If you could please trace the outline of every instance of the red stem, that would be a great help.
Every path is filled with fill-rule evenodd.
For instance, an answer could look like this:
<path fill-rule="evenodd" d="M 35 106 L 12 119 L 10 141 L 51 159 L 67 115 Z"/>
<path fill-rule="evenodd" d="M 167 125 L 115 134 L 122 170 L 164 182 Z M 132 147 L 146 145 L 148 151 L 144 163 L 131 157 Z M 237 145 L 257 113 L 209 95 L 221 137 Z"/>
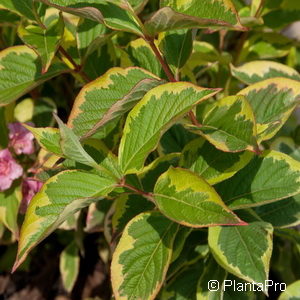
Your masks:
<path fill-rule="evenodd" d="M 83 71 L 81 66 L 76 63 L 73 59 L 67 52 L 64 48 L 60 46 L 58 49 L 64 57 L 66 57 L 73 66 L 76 73 L 80 74 L 84 81 L 88 82 L 92 81 L 91 80 L 87 74 Z"/>

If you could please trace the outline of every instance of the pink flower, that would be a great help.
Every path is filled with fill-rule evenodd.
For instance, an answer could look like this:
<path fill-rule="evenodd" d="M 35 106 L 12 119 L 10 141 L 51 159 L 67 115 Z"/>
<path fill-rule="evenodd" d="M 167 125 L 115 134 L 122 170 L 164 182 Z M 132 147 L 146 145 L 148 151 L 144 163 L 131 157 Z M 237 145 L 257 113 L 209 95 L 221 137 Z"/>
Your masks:
<path fill-rule="evenodd" d="M 6 190 L 10 188 L 13 181 L 14 180 L 22 175 L 23 171 L 22 167 L 18 164 L 16 163 L 8 149 L 2 149 L 4 150 L 0 150 L 0 191 L 2 191 Z"/>
<path fill-rule="evenodd" d="M 41 189 L 43 183 L 32 178 L 28 178 L 24 180 L 22 184 L 22 193 L 23 197 L 20 206 L 20 213 L 24 214 L 26 211 L 29 204 L 31 200 L 37 192 Z"/>
<path fill-rule="evenodd" d="M 9 146 L 11 146 L 18 155 L 22 153 L 27 154 L 32 154 L 34 151 L 34 145 L 33 141 L 34 137 L 32 133 L 24 127 L 23 127 L 21 123 L 10 123 L 9 125 L 8 123 L 9 131 L 9 135 L 10 141 Z"/>

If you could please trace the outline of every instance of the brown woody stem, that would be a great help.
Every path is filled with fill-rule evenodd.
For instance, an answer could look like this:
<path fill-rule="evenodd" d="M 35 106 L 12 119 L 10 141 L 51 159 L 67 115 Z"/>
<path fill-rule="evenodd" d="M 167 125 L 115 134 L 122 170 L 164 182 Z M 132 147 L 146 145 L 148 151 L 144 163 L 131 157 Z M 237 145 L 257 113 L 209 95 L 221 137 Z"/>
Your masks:
<path fill-rule="evenodd" d="M 87 74 L 83 71 L 81 66 L 76 63 L 73 59 L 61 45 L 58 49 L 61 54 L 66 58 L 67 58 L 69 62 L 73 65 L 74 69 L 74 71 L 80 75 L 84 81 L 88 82 L 92 81 L 91 80 Z"/>

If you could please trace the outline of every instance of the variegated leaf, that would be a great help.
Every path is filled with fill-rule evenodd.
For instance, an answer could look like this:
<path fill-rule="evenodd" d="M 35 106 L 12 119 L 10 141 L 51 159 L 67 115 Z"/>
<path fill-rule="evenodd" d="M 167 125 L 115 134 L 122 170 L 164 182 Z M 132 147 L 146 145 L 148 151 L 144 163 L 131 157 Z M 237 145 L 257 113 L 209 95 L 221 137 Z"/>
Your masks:
<path fill-rule="evenodd" d="M 229 28 L 233 28 L 239 30 L 246 30 L 241 24 L 235 8 L 231 0 L 217 0 L 213 1 L 209 0 L 202 0 L 200 6 L 198 0 L 189 0 L 185 1 L 177 0 L 164 0 L 160 2 L 162 8 L 155 13 L 145 24 L 146 28 L 152 36 L 156 34 L 156 33 L 170 30 L 188 28 L 202 27 L 218 28 L 222 27 Z"/>
<path fill-rule="evenodd" d="M 216 189 L 222 198 L 226 205 L 233 209 L 237 209 L 249 207 L 259 206 L 270 203 L 299 194 L 300 192 L 300 162 L 296 161 L 285 154 L 274 151 L 267 150 L 260 156 L 255 156 L 248 165 L 238 172 L 231 178 L 216 185 Z"/>
<path fill-rule="evenodd" d="M 252 152 L 247 152 L 233 153 L 220 151 L 207 141 L 203 138 L 199 138 L 192 141 L 186 145 L 182 152 L 179 164 L 179 166 L 189 169 L 205 179 L 209 184 L 215 184 L 219 182 L 223 181 L 233 176 L 234 174 L 247 165 L 253 156 Z"/>
<path fill-rule="evenodd" d="M 113 256 L 111 267 L 112 284 L 115 297 L 119 300 L 132 299 L 154 299 L 163 283 L 171 258 L 173 242 L 179 225 L 169 220 L 157 212 L 141 213 L 131 220 L 126 226 Z"/>
<path fill-rule="evenodd" d="M 237 95 L 242 95 L 246 97 L 250 104 L 254 112 L 257 125 L 257 134 L 259 142 L 272 138 L 284 124 L 296 106 L 296 105 L 300 103 L 300 81 L 296 81 L 288 78 L 272 78 L 254 84 L 240 91 Z"/>
<path fill-rule="evenodd" d="M 216 227 L 209 228 L 208 242 L 214 257 L 218 263 L 228 271 L 238 277 L 247 281 L 262 284 L 268 279 L 270 259 L 272 252 L 272 237 L 273 229 L 270 224 L 263 222 L 251 222 L 248 226 Z M 268 292 L 263 290 L 266 294 Z"/>
<path fill-rule="evenodd" d="M 17 100 L 17 99 L 45 81 L 66 71 L 67 67 L 61 62 L 54 62 L 46 74 L 42 74 L 42 66 L 37 54 L 33 50 L 26 46 L 13 46 L 15 47 L 10 47 L 0 52 L 0 106 L 6 105 L 13 101 Z"/>
<path fill-rule="evenodd" d="M 214 189 L 203 179 L 197 175 L 187 170 L 170 167 L 168 171 L 162 174 L 157 181 L 154 190 L 153 197 L 158 208 L 162 213 L 172 220 L 186 226 L 195 227 L 195 228 L 222 225 L 246 225 L 233 212 L 228 209 Z"/>
<path fill-rule="evenodd" d="M 52 232 L 70 216 L 82 208 L 87 206 L 91 203 L 100 199 L 105 196 L 114 189 L 116 183 L 114 179 L 110 177 L 98 174 L 94 174 L 81 171 L 74 170 L 72 171 L 64 171 L 52 177 L 44 184 L 42 188 L 34 197 L 31 201 L 27 210 L 24 222 L 22 226 L 18 248 L 18 255 L 14 266 L 14 270 L 25 260 L 30 250 L 40 242 Z"/>
<path fill-rule="evenodd" d="M 160 80 L 156 76 L 140 68 L 129 68 L 125 69 L 117 68 L 112 68 L 102 76 L 83 87 L 75 100 L 68 122 L 68 126 L 73 129 L 74 133 L 80 137 L 87 137 L 91 135 L 102 138 L 106 135 L 107 126 L 110 120 L 114 121 L 118 121 L 121 115 L 129 109 L 140 99 L 146 91 L 145 86 L 151 89 L 152 85 L 142 85 L 141 82 L 146 79 L 153 80 Z M 113 106 L 118 108 L 119 112 L 116 112 L 117 117 L 114 114 Z M 141 86 L 140 92 L 135 93 L 137 84 L 139 88 Z M 122 107 L 118 107 L 118 101 L 123 101 L 119 104 Z M 98 127 L 100 123 L 101 128 Z M 127 109 L 125 106 L 128 104 Z M 99 130 L 95 135 L 98 128 Z"/>
<path fill-rule="evenodd" d="M 85 18 L 87 18 L 100 23 L 104 22 L 103 23 L 110 28 L 117 30 L 126 31 L 134 33 L 143 37 L 143 33 L 139 23 L 136 19 L 134 14 L 132 14 L 130 7 L 126 3 L 117 1 L 102 1 L 92 0 L 88 1 L 68 0 L 37 0 L 39 1 L 63 11 Z"/>
<path fill-rule="evenodd" d="M 42 28 L 37 25 L 29 25 L 25 27 L 21 24 L 18 29 L 18 33 L 20 37 L 26 45 L 34 50 L 39 56 L 41 60 L 42 64 L 42 73 L 47 72 L 49 68 L 57 50 L 61 42 L 64 31 L 64 22 L 61 14 L 59 17 L 53 19 L 51 15 L 45 22 L 46 29 Z"/>
<path fill-rule="evenodd" d="M 194 132 L 201 134 L 204 137 L 217 148 L 223 151 L 230 152 L 236 152 L 245 150 L 249 150 L 254 152 L 257 151 L 256 130 L 254 114 L 250 105 L 245 97 L 235 96 L 229 96 L 216 102 L 207 113 L 203 116 L 201 125 L 197 126 L 192 126 Z"/>
<path fill-rule="evenodd" d="M 119 149 L 119 160 L 121 168 L 124 173 L 132 173 L 141 170 L 147 156 L 157 145 L 162 134 L 179 118 L 191 109 L 195 105 L 217 93 L 219 89 L 212 89 L 202 88 L 189 83 L 181 82 L 163 84 L 157 87 L 148 92 L 129 114 L 127 118 Z"/>
<path fill-rule="evenodd" d="M 294 69 L 290 67 L 280 63 L 271 61 L 266 61 L 262 60 L 260 61 L 252 61 L 244 64 L 238 67 L 231 66 L 231 70 L 234 77 L 245 83 L 249 85 L 267 79 L 271 78 L 280 77 L 288 78 L 296 80 L 300 80 L 300 74 Z"/>

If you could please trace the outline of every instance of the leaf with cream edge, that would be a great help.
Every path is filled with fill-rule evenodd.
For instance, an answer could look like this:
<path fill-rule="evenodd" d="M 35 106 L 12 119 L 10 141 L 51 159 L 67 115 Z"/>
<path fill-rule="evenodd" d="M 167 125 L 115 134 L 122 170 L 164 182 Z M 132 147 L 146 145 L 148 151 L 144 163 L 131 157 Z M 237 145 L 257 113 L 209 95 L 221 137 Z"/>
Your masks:
<path fill-rule="evenodd" d="M 186 145 L 182 152 L 179 164 L 180 167 L 187 168 L 194 172 L 206 180 L 209 184 L 213 184 L 212 185 L 225 180 L 233 176 L 237 172 L 248 164 L 253 156 L 253 153 L 246 151 L 245 152 L 233 153 L 221 151 L 216 148 L 211 144 L 203 138 L 199 138 L 192 141 Z"/>
<path fill-rule="evenodd" d="M 219 89 L 211 89 L 199 87 L 193 84 L 185 82 L 173 82 L 158 86 L 149 91 L 143 98 L 131 111 L 127 117 L 122 138 L 120 143 L 119 152 L 119 162 L 122 170 L 125 174 L 140 171 L 143 167 L 144 162 L 147 156 L 157 145 L 162 134 L 178 119 L 199 103 L 218 93 Z"/>
<path fill-rule="evenodd" d="M 76 98 L 68 121 L 68 127 L 72 128 L 75 134 L 80 137 L 89 136 L 91 131 L 95 130 L 95 126 L 99 128 L 99 121 L 103 120 L 103 118 L 109 114 L 110 109 L 120 101 L 124 100 L 128 94 L 132 93 L 134 89 L 142 80 L 149 79 L 159 80 L 159 78 L 152 74 L 140 68 L 128 68 L 124 69 L 120 68 L 112 68 L 102 76 L 84 86 Z M 102 138 L 106 127 L 104 123 L 100 130 L 93 136 L 96 137 Z"/>
<path fill-rule="evenodd" d="M 287 120 L 295 108 L 300 102 L 300 81 L 296 81 L 288 78 L 272 78 L 254 84 L 240 91 L 237 95 L 242 95 L 246 97 L 253 109 L 257 127 L 257 138 L 259 143 L 262 141 L 272 138 L 279 130 Z"/>
<path fill-rule="evenodd" d="M 25 27 L 22 25 L 19 26 L 18 31 L 19 36 L 26 45 L 34 50 L 39 56 L 41 60 L 42 64 L 42 73 L 47 72 L 49 68 L 57 50 L 60 45 L 64 31 L 64 21 L 62 15 L 60 15 L 59 18 L 52 19 L 52 15 L 46 20 L 45 25 L 48 28 L 44 29 L 37 25 L 29 25 Z M 48 22 L 50 18 L 51 22 Z"/>
<path fill-rule="evenodd" d="M 75 241 L 72 241 L 62 252 L 60 256 L 60 262 L 59 266 L 63 284 L 64 288 L 69 292 L 71 292 L 75 284 L 77 277 L 79 273 L 79 269 L 80 259 L 78 246 L 77 246 Z"/>
<path fill-rule="evenodd" d="M 300 74 L 294 69 L 290 67 L 280 63 L 272 61 L 266 61 L 263 60 L 259 61 L 253 61 L 249 62 L 237 67 L 231 65 L 231 69 L 232 75 L 241 81 L 249 85 L 271 78 L 280 77 L 288 78 L 296 80 L 300 80 Z"/>
<path fill-rule="evenodd" d="M 46 73 L 42 74 L 42 66 L 38 56 L 33 50 L 26 46 L 15 46 L 4 49 L 0 53 L 0 106 L 4 106 L 16 100 L 36 87 L 45 81 L 50 79 L 67 71 L 68 68 L 62 62 L 54 62 Z"/>
<path fill-rule="evenodd" d="M 229 272 L 240 278 L 250 282 L 258 283 L 261 285 L 268 279 L 269 267 L 272 251 L 272 240 L 273 228 L 270 224 L 263 222 L 252 222 L 245 226 L 220 227 L 222 226 L 208 228 L 208 243 L 214 257 L 219 264 Z M 263 292 L 267 294 L 267 290 Z"/>
<path fill-rule="evenodd" d="M 32 127 L 27 124 L 23 124 L 23 126 L 29 130 L 34 136 L 36 140 L 41 147 L 47 151 L 48 151 L 62 157 L 63 155 L 60 145 L 60 134 L 59 129 L 55 128 L 47 127 L 38 128 Z"/>
<path fill-rule="evenodd" d="M 300 193 L 300 163 L 287 155 L 279 152 L 267 150 L 262 153 L 262 156 L 255 156 L 248 165 L 238 172 L 231 178 L 218 184 L 215 187 L 225 203 L 227 205 L 232 209 L 238 209 L 259 206 L 263 205 L 296 195 Z"/>
<path fill-rule="evenodd" d="M 119 300 L 134 299 L 154 299 L 163 283 L 171 259 L 173 242 L 178 229 L 178 225 L 164 217 L 158 212 L 147 212 L 139 215 L 132 219 L 126 226 L 112 258 L 111 271 L 112 286 L 115 297 Z"/>
<path fill-rule="evenodd" d="M 124 59 L 128 59 L 127 65 L 131 61 L 131 65 L 140 67 L 151 72 L 157 76 L 161 78 L 166 78 L 166 76 L 163 70 L 161 65 L 152 49 L 149 44 L 148 42 L 141 38 L 134 40 L 130 42 L 124 50 L 128 56 L 123 58 Z M 157 45 L 156 41 L 155 42 Z"/>
<path fill-rule="evenodd" d="M 165 216 L 178 223 L 186 226 L 198 228 L 221 225 L 244 225 L 248 224 L 239 219 L 233 212 L 228 209 L 214 189 L 206 181 L 196 174 L 184 169 L 170 167 L 168 171 L 162 174 L 158 179 L 154 189 L 153 197 L 158 208 Z"/>
<path fill-rule="evenodd" d="M 193 132 L 200 134 L 204 137 L 217 148 L 223 151 L 230 152 L 237 152 L 247 150 L 255 152 L 258 148 L 256 138 L 256 128 L 254 115 L 251 107 L 246 98 L 242 96 L 230 96 L 222 99 L 218 100 L 204 116 L 201 123 L 201 126 L 196 126 L 192 125 Z"/>
<path fill-rule="evenodd" d="M 177 0 L 164 0 L 160 2 L 162 8 L 155 13 L 150 19 L 146 21 L 145 26 L 150 35 L 155 36 L 156 33 L 177 29 L 192 28 L 226 28 L 240 30 L 246 30 L 246 28 L 242 26 L 235 8 L 231 0 L 217 0 L 213 1 L 209 0 L 202 0 L 200 6 L 198 0 L 189 0 L 185 1 Z"/>
<path fill-rule="evenodd" d="M 27 210 L 24 221 L 21 228 L 17 258 L 13 268 L 14 271 L 26 258 L 30 250 L 34 247 L 51 233 L 70 216 L 81 209 L 98 200 L 105 196 L 115 188 L 116 184 L 114 179 L 105 175 L 95 174 L 74 170 L 64 171 L 52 177 L 44 184 L 42 188 L 32 199 Z"/>
<path fill-rule="evenodd" d="M 126 2 L 118 3 L 112 3 L 115 1 L 95 0 L 90 1 L 88 0 L 83 1 L 73 0 L 37 0 L 55 8 L 56 8 L 62 11 L 95 21 L 103 23 L 108 27 L 115 30 L 119 30 L 133 33 L 143 37 L 143 32 L 138 21 L 135 16 L 132 12 L 130 6 L 128 6 Z"/>

